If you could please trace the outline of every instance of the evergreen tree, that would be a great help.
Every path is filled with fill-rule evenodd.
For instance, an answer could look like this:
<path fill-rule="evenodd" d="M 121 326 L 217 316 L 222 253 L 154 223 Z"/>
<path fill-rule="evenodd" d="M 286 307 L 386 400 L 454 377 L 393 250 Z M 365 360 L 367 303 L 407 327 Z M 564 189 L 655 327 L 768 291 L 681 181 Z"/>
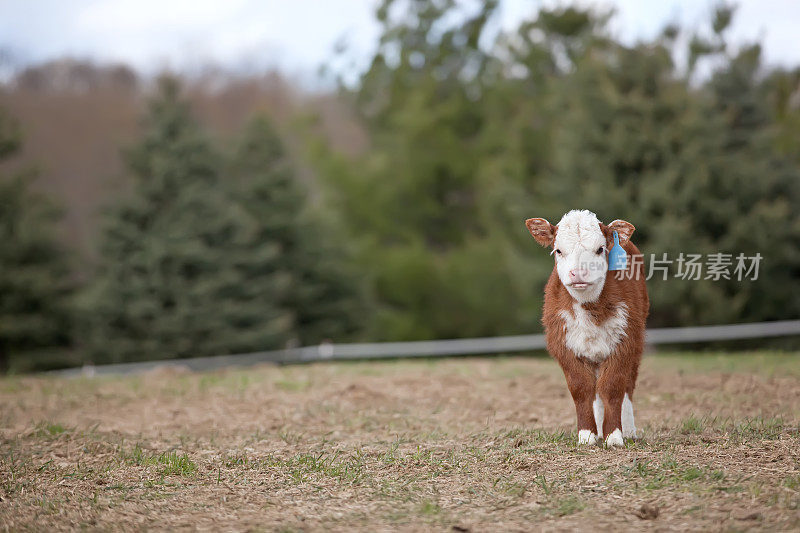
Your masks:
<path fill-rule="evenodd" d="M 30 183 L 33 176 L 28 172 L 0 176 L 0 260 L 0 371 L 7 370 L 12 359 L 14 367 L 21 369 L 41 368 L 57 363 L 53 358 L 53 352 L 61 352 L 71 341 L 70 299 L 71 293 L 70 273 L 64 252 L 57 244 L 54 230 L 60 214 L 50 200 L 31 190 Z M 19 151 L 20 137 L 15 121 L 0 111 L 0 161 L 7 160 Z"/>
<path fill-rule="evenodd" d="M 275 269 L 290 278 L 290 285 L 278 302 L 283 309 L 292 312 L 295 341 L 303 344 L 312 344 L 326 340 L 341 340 L 347 338 L 360 329 L 365 319 L 364 298 L 362 289 L 348 259 L 348 254 L 334 223 L 310 209 L 303 188 L 296 178 L 280 137 L 266 118 L 257 116 L 247 127 L 231 165 L 231 173 L 236 178 L 238 189 L 238 200 L 257 225 L 252 239 L 259 243 L 268 243 L 279 252 L 273 263 Z"/>
<path fill-rule="evenodd" d="M 250 214 L 231 198 L 226 183 L 219 179 L 220 160 L 192 118 L 186 104 L 180 100 L 175 82 L 163 81 L 160 95 L 152 102 L 144 140 L 128 154 L 129 166 L 136 180 L 134 193 L 110 214 L 101 250 L 103 262 L 94 286 L 85 300 L 89 314 L 88 342 L 95 361 L 109 361 L 200 356 L 281 347 L 291 336 L 291 314 L 280 307 L 291 280 L 275 263 L 280 261 L 280 249 L 274 243 L 258 239 L 259 226 Z"/>

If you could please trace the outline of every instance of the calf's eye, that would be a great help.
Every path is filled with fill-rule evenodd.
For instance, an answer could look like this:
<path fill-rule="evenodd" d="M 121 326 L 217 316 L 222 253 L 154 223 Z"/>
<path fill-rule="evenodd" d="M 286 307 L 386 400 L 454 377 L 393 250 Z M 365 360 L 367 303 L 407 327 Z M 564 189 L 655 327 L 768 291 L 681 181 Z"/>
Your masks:
<path fill-rule="evenodd" d="M 559 250 L 561 249 L 556 249 L 555 252 L 559 255 L 560 255 L 563 253 Z"/>
<path fill-rule="evenodd" d="M 602 246 L 597 249 L 596 254 L 598 255 L 604 252 L 604 247 Z"/>

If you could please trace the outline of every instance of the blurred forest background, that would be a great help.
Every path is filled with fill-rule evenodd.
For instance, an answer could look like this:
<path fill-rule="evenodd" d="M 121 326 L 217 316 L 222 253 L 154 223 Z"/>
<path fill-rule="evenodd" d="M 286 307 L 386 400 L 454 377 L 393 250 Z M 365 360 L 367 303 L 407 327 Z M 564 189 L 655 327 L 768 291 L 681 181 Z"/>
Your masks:
<path fill-rule="evenodd" d="M 725 36 L 735 10 L 722 6 L 699 32 L 668 25 L 656 38 L 632 46 L 620 43 L 609 29 L 609 15 L 575 8 L 541 9 L 513 31 L 485 38 L 497 2 L 485 0 L 479 13 L 454 23 L 452 2 L 411 2 L 398 14 L 386 0 L 376 14 L 383 28 L 379 47 L 359 81 L 326 93 L 304 91 L 274 72 L 259 77 L 210 68 L 201 75 L 142 76 L 124 65 L 102 65 L 67 59 L 25 68 L 0 85 L 0 366 L 17 371 L 81 364 L 235 353 L 333 341 L 388 341 L 538 333 L 543 286 L 553 261 L 530 237 L 523 221 L 537 215 L 555 222 L 570 208 L 590 208 L 605 222 L 622 217 L 638 227 L 634 240 L 645 254 L 727 253 L 765 256 L 757 282 L 651 280 L 651 326 L 682 326 L 799 318 L 800 302 L 800 68 L 770 68 L 762 63 L 759 44 L 731 47 Z"/>

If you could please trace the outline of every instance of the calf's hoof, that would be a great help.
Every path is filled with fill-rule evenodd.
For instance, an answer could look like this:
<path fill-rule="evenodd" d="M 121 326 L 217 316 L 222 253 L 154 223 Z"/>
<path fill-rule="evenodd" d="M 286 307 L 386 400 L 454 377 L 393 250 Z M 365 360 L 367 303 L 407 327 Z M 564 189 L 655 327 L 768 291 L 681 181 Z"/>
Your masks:
<path fill-rule="evenodd" d="M 606 438 L 605 443 L 607 448 L 618 447 L 624 447 L 624 441 L 621 429 L 616 429 Z"/>
<path fill-rule="evenodd" d="M 589 430 L 579 430 L 578 437 L 578 445 L 595 445 L 597 441 L 597 436 Z"/>

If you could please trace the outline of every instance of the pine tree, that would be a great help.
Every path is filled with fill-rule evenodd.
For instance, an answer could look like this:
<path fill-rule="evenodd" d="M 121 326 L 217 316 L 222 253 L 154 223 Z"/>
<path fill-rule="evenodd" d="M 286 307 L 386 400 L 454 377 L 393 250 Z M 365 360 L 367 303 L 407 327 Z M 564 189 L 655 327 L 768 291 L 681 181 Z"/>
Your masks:
<path fill-rule="evenodd" d="M 364 296 L 348 258 L 348 254 L 334 223 L 310 208 L 305 191 L 295 176 L 281 139 L 266 117 L 257 117 L 249 123 L 233 158 L 231 170 L 239 191 L 238 200 L 249 215 L 255 220 L 257 228 L 253 236 L 254 245 L 270 245 L 279 251 L 273 266 L 291 280 L 289 287 L 279 302 L 282 308 L 291 312 L 295 339 L 300 344 L 311 344 L 327 340 L 341 340 L 347 338 L 360 329 L 365 319 Z"/>
<path fill-rule="evenodd" d="M 95 361 L 109 361 L 200 356 L 281 347 L 290 336 L 291 316 L 277 305 L 284 297 L 290 280 L 274 262 L 280 260 L 280 250 L 270 242 L 258 243 L 258 227 L 251 215 L 230 197 L 229 190 L 219 176 L 221 161 L 193 119 L 174 82 L 163 81 L 160 95 L 152 102 L 145 137 L 128 155 L 129 167 L 136 180 L 134 194 L 111 212 L 101 248 L 103 263 L 94 286 L 85 299 L 89 318 L 88 342 Z"/>
<path fill-rule="evenodd" d="M 20 369 L 29 369 L 53 364 L 52 352 L 62 351 L 71 341 L 70 299 L 71 293 L 70 273 L 65 254 L 58 244 L 53 231 L 61 213 L 49 199 L 31 190 L 32 173 L 13 173 L 6 176 L 0 176 L 0 262 L 0 371 L 7 370 L 12 357 L 14 366 Z M 18 152 L 20 145 L 20 136 L 14 120 L 0 112 L 0 161 L 6 160 Z"/>

